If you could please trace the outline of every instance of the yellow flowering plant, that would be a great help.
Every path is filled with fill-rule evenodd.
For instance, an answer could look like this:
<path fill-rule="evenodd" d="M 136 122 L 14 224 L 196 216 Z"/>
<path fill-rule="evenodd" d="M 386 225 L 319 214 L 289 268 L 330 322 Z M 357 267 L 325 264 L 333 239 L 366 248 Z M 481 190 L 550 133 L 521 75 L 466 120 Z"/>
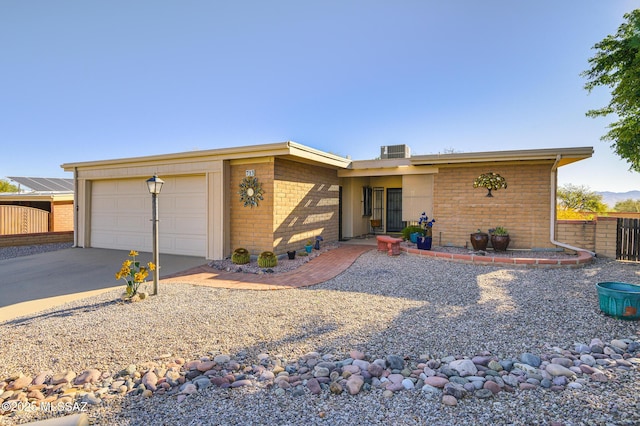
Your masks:
<path fill-rule="evenodd" d="M 120 270 L 114 275 L 117 280 L 123 279 L 127 284 L 126 292 L 128 297 L 131 297 L 137 294 L 138 289 L 141 283 L 143 283 L 148 276 L 150 271 L 155 271 L 155 266 L 152 262 L 148 262 L 147 266 L 141 265 L 135 258 L 140 254 L 136 251 L 132 249 L 129 253 L 130 258 L 124 261 Z"/>

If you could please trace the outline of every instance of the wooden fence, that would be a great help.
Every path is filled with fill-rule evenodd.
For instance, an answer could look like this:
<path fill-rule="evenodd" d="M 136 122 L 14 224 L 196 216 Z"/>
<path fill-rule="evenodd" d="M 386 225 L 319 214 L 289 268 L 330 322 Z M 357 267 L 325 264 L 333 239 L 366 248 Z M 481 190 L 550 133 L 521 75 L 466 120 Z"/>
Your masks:
<path fill-rule="evenodd" d="M 29 234 L 47 232 L 49 231 L 49 212 L 39 209 L 24 206 L 0 205 L 0 235 Z"/>
<path fill-rule="evenodd" d="M 616 254 L 616 259 L 620 260 L 639 261 L 640 259 L 640 219 L 618 218 L 617 223 Z"/>

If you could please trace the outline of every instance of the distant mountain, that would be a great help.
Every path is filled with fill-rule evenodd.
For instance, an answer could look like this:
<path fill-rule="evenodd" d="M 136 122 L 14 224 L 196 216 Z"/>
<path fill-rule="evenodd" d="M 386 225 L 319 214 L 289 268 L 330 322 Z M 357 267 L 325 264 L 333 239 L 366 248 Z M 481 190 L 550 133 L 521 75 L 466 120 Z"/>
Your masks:
<path fill-rule="evenodd" d="M 640 191 L 636 190 L 635 191 L 621 192 L 622 193 L 606 191 L 600 192 L 596 192 L 597 194 L 602 195 L 604 203 L 608 205 L 612 209 L 618 201 L 623 201 L 628 199 L 639 200 L 640 198 Z"/>

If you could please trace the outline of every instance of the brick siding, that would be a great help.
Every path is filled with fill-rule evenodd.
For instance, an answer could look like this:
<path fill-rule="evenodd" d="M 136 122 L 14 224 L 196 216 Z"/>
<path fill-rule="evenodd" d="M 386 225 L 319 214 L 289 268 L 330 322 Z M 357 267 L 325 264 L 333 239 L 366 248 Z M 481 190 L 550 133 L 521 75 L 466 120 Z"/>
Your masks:
<path fill-rule="evenodd" d="M 253 256 L 267 250 L 282 254 L 289 250 L 302 250 L 306 241 L 322 234 L 324 241 L 338 241 L 338 215 L 339 193 L 338 178 L 335 170 L 277 158 L 272 162 L 261 162 L 230 165 L 230 191 L 232 195 L 230 209 L 230 234 L 231 250 L 241 247 L 246 248 Z M 245 207 L 238 196 L 239 186 L 247 169 L 254 169 L 264 192 L 263 199 L 256 208 Z"/>
<path fill-rule="evenodd" d="M 263 251 L 273 250 L 273 216 L 274 194 L 273 184 L 274 162 L 257 162 L 255 163 L 247 163 L 230 166 L 230 242 L 232 251 L 241 247 L 247 249 L 252 254 L 256 255 Z M 254 170 L 263 191 L 263 200 L 259 202 L 258 206 L 246 207 L 240 199 L 239 190 L 239 185 L 246 176 L 246 170 Z"/>
<path fill-rule="evenodd" d="M 503 165 L 493 164 L 455 167 L 441 167 L 434 180 L 434 215 L 436 222 L 433 235 L 435 244 L 462 246 L 470 246 L 469 235 L 478 229 L 486 231 L 497 226 L 503 226 L 508 230 L 511 238 L 509 248 L 522 249 L 553 247 L 550 241 L 550 215 L 549 206 L 552 162 L 535 164 Z M 508 188 L 493 191 L 493 197 L 488 197 L 486 188 L 473 188 L 473 182 L 480 174 L 489 172 L 498 173 L 506 179 Z"/>
<path fill-rule="evenodd" d="M 66 201 L 62 202 L 53 202 L 52 205 L 51 219 L 50 230 L 54 232 L 73 231 L 74 227 L 74 205 L 73 201 Z"/>
<path fill-rule="evenodd" d="M 274 208 L 274 252 L 283 253 L 289 250 L 301 250 L 307 240 L 315 241 L 315 237 L 321 235 L 324 242 L 337 241 L 339 223 L 338 219 L 339 197 L 339 184 L 336 170 L 304 164 L 282 159 L 276 159 L 275 178 L 274 186 L 276 201 Z"/>

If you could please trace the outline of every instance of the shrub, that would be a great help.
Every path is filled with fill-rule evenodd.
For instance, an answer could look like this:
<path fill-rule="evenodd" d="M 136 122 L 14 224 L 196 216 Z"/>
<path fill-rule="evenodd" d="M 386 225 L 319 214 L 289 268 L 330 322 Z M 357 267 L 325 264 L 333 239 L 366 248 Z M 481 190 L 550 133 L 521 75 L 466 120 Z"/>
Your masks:
<path fill-rule="evenodd" d="M 257 262 L 258 262 L 258 266 L 262 268 L 268 268 L 277 266 L 278 262 L 278 260 L 276 256 L 273 252 L 269 251 L 266 251 L 259 254 Z"/>
<path fill-rule="evenodd" d="M 234 264 L 246 264 L 250 262 L 250 256 L 249 251 L 243 248 L 237 248 L 233 253 L 231 259 Z"/>
<path fill-rule="evenodd" d="M 417 232 L 421 234 L 422 235 L 424 235 L 424 230 L 422 227 L 415 225 L 411 225 L 406 227 L 401 231 L 403 239 L 405 240 L 409 240 L 411 234 Z"/>

